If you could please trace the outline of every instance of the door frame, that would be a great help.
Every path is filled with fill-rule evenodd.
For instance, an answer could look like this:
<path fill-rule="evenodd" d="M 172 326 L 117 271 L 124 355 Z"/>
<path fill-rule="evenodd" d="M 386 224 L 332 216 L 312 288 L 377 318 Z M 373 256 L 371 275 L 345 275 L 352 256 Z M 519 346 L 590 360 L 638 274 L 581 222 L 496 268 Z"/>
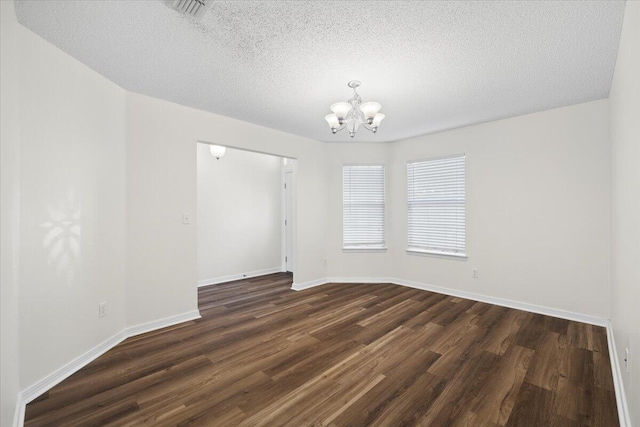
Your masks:
<path fill-rule="evenodd" d="M 294 217 L 295 191 L 295 182 L 294 159 L 287 159 L 286 166 L 283 159 L 283 164 L 281 177 L 282 201 L 282 253 L 281 257 L 282 261 L 282 271 L 285 272 L 289 271 L 294 273 L 295 269 L 294 230 L 294 226 L 293 221 Z M 287 217 L 287 193 L 290 198 L 291 207 L 290 218 Z M 287 227 L 290 227 L 291 234 L 291 238 L 287 240 Z M 290 179 L 290 188 L 285 188 L 288 176 Z M 289 258 L 287 253 L 290 246 L 291 255 Z"/>

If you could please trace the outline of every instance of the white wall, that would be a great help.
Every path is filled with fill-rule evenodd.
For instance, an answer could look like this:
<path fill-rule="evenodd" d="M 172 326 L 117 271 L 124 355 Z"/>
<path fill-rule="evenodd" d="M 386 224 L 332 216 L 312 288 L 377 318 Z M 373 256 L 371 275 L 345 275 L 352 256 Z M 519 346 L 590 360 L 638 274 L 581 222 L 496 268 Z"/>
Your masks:
<path fill-rule="evenodd" d="M 29 34 L 24 37 L 21 51 L 25 66 L 21 73 L 23 80 L 20 99 L 21 142 L 20 233 L 21 252 L 20 323 L 21 383 L 27 385 L 76 356 L 78 352 L 92 347 L 124 327 L 125 175 L 125 142 L 124 91 L 112 83 L 37 37 Z M 108 301 L 108 316 L 98 320 L 98 302 Z"/>
<path fill-rule="evenodd" d="M 393 256 L 394 276 L 406 280 L 604 318 L 608 318 L 609 238 L 609 177 L 608 102 L 602 100 L 405 140 L 394 145 L 390 164 L 394 173 L 390 187 L 391 209 L 394 213 Z M 457 153 L 466 153 L 467 207 L 467 261 L 406 254 L 406 161 Z M 471 268 L 478 268 L 479 278 L 471 278 Z"/>
<path fill-rule="evenodd" d="M 197 144 L 197 198 L 198 284 L 203 285 L 225 281 L 266 271 L 280 271 L 282 267 L 282 232 L 283 224 L 282 201 L 282 158 L 243 150 L 227 149 L 225 155 L 219 160 L 212 156 L 208 144 Z"/>
<path fill-rule="evenodd" d="M 185 227 L 181 222 L 182 212 L 196 213 L 196 140 L 223 140 L 225 145 L 297 158 L 301 170 L 293 186 L 300 188 L 294 212 L 294 249 L 297 255 L 297 280 L 308 281 L 327 276 L 323 262 L 325 253 L 326 205 L 324 147 L 315 141 L 127 92 L 20 26 L 16 20 L 12 2 L 2 2 L 2 15 L 2 426 L 10 424 L 19 393 L 125 328 L 197 310 L 196 223 Z M 108 316 L 98 320 L 98 302 L 108 302 Z"/>
<path fill-rule="evenodd" d="M 360 278 L 381 278 L 390 276 L 389 254 L 392 249 L 390 245 L 391 237 L 394 231 L 392 217 L 393 213 L 389 204 L 389 184 L 394 171 L 390 169 L 388 158 L 393 145 L 384 143 L 355 143 L 347 144 L 343 143 L 333 144 L 327 144 L 327 171 L 328 203 L 326 208 L 328 213 L 327 246 L 328 277 L 340 279 L 347 279 L 356 281 Z M 343 181 L 342 168 L 344 164 L 385 164 L 386 194 L 385 229 L 387 245 L 387 251 L 363 251 L 343 250 Z"/>
<path fill-rule="evenodd" d="M 128 229 L 127 252 L 127 323 L 133 325 L 197 309 L 197 215 L 190 226 L 182 225 L 181 216 L 185 212 L 194 214 L 197 210 L 196 143 L 199 140 L 222 145 L 298 159 L 295 186 L 297 202 L 294 208 L 294 250 L 296 254 L 295 281 L 306 282 L 326 277 L 326 270 L 324 266 L 326 221 L 326 192 L 324 158 L 324 146 L 315 141 L 225 117 L 137 94 L 127 93 L 127 219 Z"/>
<path fill-rule="evenodd" d="M 384 148 L 372 144 L 328 145 L 329 218 L 330 224 L 328 240 L 329 272 L 332 277 L 389 277 L 604 318 L 608 318 L 609 234 L 609 170 L 608 103 L 604 100 L 419 137 L 394 143 Z M 468 260 L 460 260 L 431 256 L 410 255 L 406 253 L 406 161 L 465 152 L 467 156 L 467 232 Z M 342 221 L 341 164 L 352 162 L 381 162 L 387 164 L 387 253 L 355 254 L 341 251 Z M 479 269 L 479 279 L 471 279 L 471 268 Z"/>
<path fill-rule="evenodd" d="M 19 250 L 18 287 L 15 277 L 10 278 L 9 290 L 11 305 L 9 315 L 17 318 L 19 363 L 13 370 L 19 374 L 19 388 L 23 390 L 124 328 L 125 176 L 125 91 L 17 24 L 12 8 L 13 2 L 2 2 L 3 56 L 6 38 L 15 44 L 3 60 L 3 135 L 3 179 L 5 146 L 9 147 L 11 161 L 19 162 L 10 166 L 10 188 L 6 188 L 3 180 L 3 245 L 4 241 L 4 195 L 11 194 L 9 212 L 20 216 L 11 218 L 13 250 Z M 98 319 L 99 302 L 108 302 L 108 316 Z M 3 367 L 2 380 L 14 384 L 14 373 L 7 374 Z M 5 113 L 13 123 L 5 135 Z M 5 60 L 12 62 L 8 77 L 4 75 Z M 5 351 L 9 351 L 9 360 L 16 355 L 3 344 L 3 364 Z M 14 306 L 16 288 L 18 292 L 18 306 Z M 3 293 L 5 261 L 3 250 Z"/>
<path fill-rule="evenodd" d="M 2 424 L 12 418 L 15 394 L 123 328 L 197 310 L 197 140 L 298 159 L 295 184 L 294 249 L 296 256 L 296 283 L 304 284 L 328 277 L 393 277 L 607 318 L 609 314 L 609 227 L 610 165 L 608 101 L 598 101 L 411 139 L 388 145 L 364 144 L 332 145 L 124 91 L 17 24 L 11 2 L 2 2 L 2 17 Z M 613 256 L 613 320 L 619 347 L 629 346 L 638 353 L 637 313 L 638 167 L 637 95 L 637 55 L 638 5 L 629 3 L 612 97 L 614 223 Z M 406 255 L 406 237 L 405 161 L 459 152 L 467 153 L 468 187 L 468 261 Z M 387 164 L 387 251 L 372 254 L 342 252 L 341 164 L 359 162 Z M 638 396 L 636 368 L 626 379 L 629 396 Z M 97 319 L 97 302 L 109 302 L 109 316 Z M 194 213 L 192 225 L 182 225 L 181 214 Z M 471 267 L 479 268 L 479 279 L 471 279 Z M 58 227 L 66 230 L 62 235 L 50 232 Z M 61 235 L 62 247 L 51 245 Z"/>
<path fill-rule="evenodd" d="M 18 26 L 15 16 L 13 2 L 0 2 L 0 99 L 0 105 L 1 179 L 0 204 L 1 208 L 0 225 L 1 284 L 0 289 L 0 378 L 0 426 L 12 426 L 20 386 L 19 371 L 20 367 L 19 358 L 18 318 L 19 294 L 19 181 L 20 177 L 19 160 L 19 146 L 20 130 L 18 125 L 19 111 L 15 106 L 19 98 L 18 82 L 20 70 L 18 64 L 19 40 L 15 35 L 19 33 Z"/>
<path fill-rule="evenodd" d="M 640 153 L 640 2 L 627 1 L 622 32 L 613 82 L 610 94 L 611 136 L 613 150 L 612 159 L 612 194 L 611 291 L 612 295 L 611 317 L 619 362 L 622 367 L 622 376 L 633 426 L 640 426 L 640 340 Z M 629 348 L 631 352 L 629 373 L 624 371 L 624 348 Z"/>

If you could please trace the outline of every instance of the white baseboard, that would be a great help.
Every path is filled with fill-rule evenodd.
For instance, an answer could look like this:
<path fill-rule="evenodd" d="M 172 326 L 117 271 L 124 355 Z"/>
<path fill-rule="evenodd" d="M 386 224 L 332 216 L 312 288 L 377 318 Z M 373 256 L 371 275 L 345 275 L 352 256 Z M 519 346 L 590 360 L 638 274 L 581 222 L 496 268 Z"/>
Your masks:
<path fill-rule="evenodd" d="M 298 283 L 292 283 L 291 289 L 297 291 L 307 289 L 329 283 L 326 279 L 318 279 L 312 281 L 296 284 Z"/>
<path fill-rule="evenodd" d="M 276 273 L 285 271 L 281 266 L 266 269 L 258 270 L 249 272 L 217 277 L 208 279 L 198 280 L 198 287 L 213 285 L 228 282 L 270 274 Z"/>
<path fill-rule="evenodd" d="M 622 375 L 621 376 L 622 371 L 620 365 L 611 322 L 609 321 L 606 326 L 607 332 L 607 337 L 609 353 L 615 392 L 620 424 L 621 427 L 631 427 L 631 420 L 628 408 Z"/>
<path fill-rule="evenodd" d="M 388 277 L 328 277 L 326 279 L 326 283 L 363 283 L 367 284 L 376 283 L 387 283 L 398 284 L 393 282 L 395 279 Z"/>
<path fill-rule="evenodd" d="M 570 320 L 604 327 L 607 325 L 608 319 L 598 317 L 569 311 L 516 301 L 458 290 L 421 283 L 395 278 L 391 278 L 391 283 L 448 295 L 515 309 Z"/>
<path fill-rule="evenodd" d="M 126 329 L 113 335 L 52 373 L 22 391 L 20 397 L 20 401 L 25 405 L 70 376 L 120 343 L 127 338 Z"/>
<path fill-rule="evenodd" d="M 125 329 L 127 338 L 142 334 L 188 321 L 201 318 L 199 310 L 194 310 L 192 311 L 172 316 L 166 318 L 129 327 Z"/>
<path fill-rule="evenodd" d="M 180 323 L 200 318 L 201 316 L 198 310 L 188 312 L 172 316 L 162 319 L 126 328 L 110 337 L 52 373 L 22 391 L 19 396 L 16 409 L 16 413 L 14 417 L 14 425 L 17 427 L 23 426 L 24 422 L 25 412 L 26 405 L 38 397 L 87 365 L 108 351 L 116 346 L 127 338 Z"/>
<path fill-rule="evenodd" d="M 24 421 L 26 405 L 20 399 L 18 395 L 18 399 L 16 403 L 16 406 L 14 414 L 13 423 L 13 427 L 21 427 L 24 425 Z"/>
<path fill-rule="evenodd" d="M 298 291 L 315 287 L 331 283 L 392 283 L 390 278 L 354 277 L 326 277 L 328 278 L 317 279 L 312 281 L 301 283 L 293 283 L 291 287 L 292 290 Z"/>
<path fill-rule="evenodd" d="M 330 277 L 297 284 L 292 284 L 291 289 L 298 291 L 311 288 L 329 283 L 389 283 L 458 297 L 550 316 L 606 327 L 616 399 L 621 427 L 631 427 L 630 420 L 617 352 L 611 325 L 609 320 L 587 315 L 541 306 L 498 298 L 394 278 L 384 277 L 377 278 L 365 277 Z M 129 337 L 200 318 L 199 310 L 194 310 L 189 312 L 126 328 L 96 346 L 49 375 L 22 391 L 19 397 L 14 418 L 16 427 L 24 426 L 25 405 L 33 400 Z M 269 274 L 279 272 L 280 268 L 269 271 L 257 275 Z"/>
<path fill-rule="evenodd" d="M 323 279 L 319 279 L 301 284 L 293 284 L 291 288 L 296 291 L 314 287 L 329 283 L 389 283 L 443 294 L 506 307 L 569 320 L 605 327 L 607 326 L 608 319 L 547 307 L 516 301 L 463 291 L 391 277 L 328 277 Z"/>

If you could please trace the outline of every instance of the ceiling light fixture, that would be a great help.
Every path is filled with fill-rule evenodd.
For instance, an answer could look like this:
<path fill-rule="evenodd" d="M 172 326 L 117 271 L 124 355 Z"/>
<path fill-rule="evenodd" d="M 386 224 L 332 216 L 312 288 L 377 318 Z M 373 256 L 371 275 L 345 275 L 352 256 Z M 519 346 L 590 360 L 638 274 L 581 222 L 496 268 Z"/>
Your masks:
<path fill-rule="evenodd" d="M 345 128 L 348 129 L 350 137 L 353 138 L 358 128 L 361 124 L 367 129 L 376 134 L 381 121 L 386 116 L 378 111 L 383 107 L 378 102 L 370 102 L 362 103 L 362 100 L 356 90 L 361 85 L 360 81 L 355 80 L 348 83 L 348 87 L 353 88 L 353 96 L 346 102 L 339 102 L 331 105 L 332 114 L 328 114 L 325 118 L 329 125 L 333 134 L 335 134 Z"/>
<path fill-rule="evenodd" d="M 169 5 L 173 5 L 173 8 L 178 11 L 181 12 L 197 21 L 200 21 L 210 8 L 213 2 L 210 0 L 164 0 L 165 3 Z"/>
<path fill-rule="evenodd" d="M 210 153 L 218 160 L 225 155 L 226 149 L 226 147 L 222 146 L 214 145 L 210 145 Z"/>

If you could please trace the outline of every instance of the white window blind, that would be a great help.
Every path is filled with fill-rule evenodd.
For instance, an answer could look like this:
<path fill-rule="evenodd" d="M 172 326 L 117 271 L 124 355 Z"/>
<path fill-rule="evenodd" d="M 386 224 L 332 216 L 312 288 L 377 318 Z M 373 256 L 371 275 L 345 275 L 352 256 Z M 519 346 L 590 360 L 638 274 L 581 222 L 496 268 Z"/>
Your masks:
<path fill-rule="evenodd" d="M 343 247 L 347 249 L 376 249 L 385 247 L 385 169 L 383 165 L 343 165 Z"/>
<path fill-rule="evenodd" d="M 408 250 L 448 255 L 466 256 L 466 224 L 465 209 L 466 201 L 465 178 L 465 154 L 441 158 L 411 162 L 407 163 L 408 234 Z"/>

